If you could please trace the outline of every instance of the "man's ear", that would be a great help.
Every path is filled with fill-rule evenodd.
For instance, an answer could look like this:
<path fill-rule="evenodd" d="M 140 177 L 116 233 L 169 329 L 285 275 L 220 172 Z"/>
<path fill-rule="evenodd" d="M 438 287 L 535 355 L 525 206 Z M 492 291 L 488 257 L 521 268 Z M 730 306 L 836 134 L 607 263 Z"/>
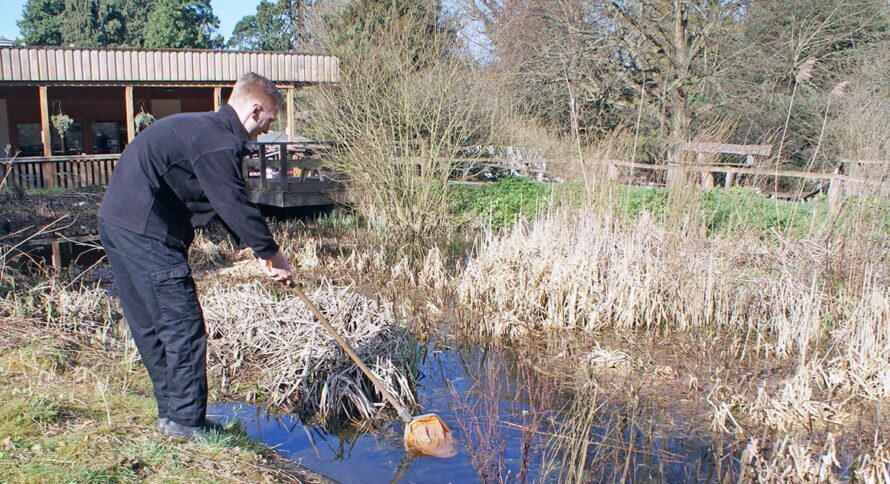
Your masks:
<path fill-rule="evenodd" d="M 260 114 L 262 110 L 262 106 L 258 103 L 254 103 L 252 106 L 251 115 L 254 119 L 258 120 Z"/>

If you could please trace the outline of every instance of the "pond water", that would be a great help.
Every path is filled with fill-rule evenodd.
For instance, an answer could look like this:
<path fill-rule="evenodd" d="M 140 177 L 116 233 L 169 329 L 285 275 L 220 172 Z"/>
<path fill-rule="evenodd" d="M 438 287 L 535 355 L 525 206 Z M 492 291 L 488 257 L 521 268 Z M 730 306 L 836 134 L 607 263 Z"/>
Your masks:
<path fill-rule="evenodd" d="M 223 420 L 236 418 L 250 436 L 274 448 L 281 454 L 326 477 L 345 483 L 392 482 L 479 482 L 466 446 L 466 437 L 456 419 L 467 418 L 466 411 L 492 396 L 480 394 L 478 382 L 490 376 L 491 357 L 480 348 L 429 350 L 420 367 L 423 377 L 419 383 L 417 393 L 423 413 L 437 413 L 454 432 L 459 453 L 451 459 L 438 459 L 429 457 L 409 458 L 403 446 L 403 424 L 398 420 L 381 428 L 363 433 L 350 429 L 332 435 L 317 427 L 305 427 L 296 416 L 284 415 L 272 416 L 256 405 L 237 402 L 209 405 L 208 415 Z M 514 477 L 520 470 L 522 431 L 514 426 L 530 410 L 527 404 L 513 401 L 506 374 L 501 372 L 497 378 L 505 384 L 499 398 L 497 425 L 504 442 L 505 467 Z M 542 437 L 538 436 L 531 452 L 533 461 L 529 474 L 530 481 L 540 477 Z"/>
<path fill-rule="evenodd" d="M 527 482 L 559 482 L 559 471 L 548 465 L 544 450 L 565 415 L 543 412 L 544 417 L 532 433 L 523 432 L 530 414 L 538 411 L 517 397 L 520 377 L 514 368 L 515 356 L 508 353 L 491 354 L 477 347 L 434 350 L 430 347 L 420 367 L 423 374 L 416 391 L 423 411 L 437 413 L 454 431 L 459 453 L 451 459 L 409 458 L 403 447 L 403 425 L 398 420 L 375 430 L 359 431 L 352 428 L 331 435 L 318 427 L 304 425 L 297 416 L 271 415 L 258 406 L 239 402 L 210 405 L 207 414 L 221 420 L 237 419 L 250 437 L 274 448 L 281 454 L 326 477 L 343 483 L 399 482 L 448 483 L 481 482 L 470 452 L 503 455 L 500 471 L 488 469 L 510 482 L 516 482 L 523 467 L 523 443 L 527 443 Z M 600 407 L 602 414 L 590 428 L 589 439 L 600 444 L 590 446 L 588 462 L 600 461 L 592 475 L 607 480 L 622 480 L 625 459 L 631 459 L 630 476 L 631 480 L 713 481 L 714 460 L 709 439 L 695 434 L 683 425 L 656 436 L 642 425 L 629 424 L 615 432 L 614 422 L 628 420 L 619 404 Z M 615 447 L 631 447 L 631 452 L 615 451 Z M 554 395 L 565 403 L 569 397 Z"/>
<path fill-rule="evenodd" d="M 50 268 L 54 266 L 58 269 L 77 266 L 82 268 L 92 266 L 101 260 L 104 256 L 104 251 L 99 244 L 99 236 L 82 236 L 69 238 L 32 240 L 11 248 L 3 247 L 0 253 L 11 266 L 21 270 L 38 271 L 44 268 Z"/>

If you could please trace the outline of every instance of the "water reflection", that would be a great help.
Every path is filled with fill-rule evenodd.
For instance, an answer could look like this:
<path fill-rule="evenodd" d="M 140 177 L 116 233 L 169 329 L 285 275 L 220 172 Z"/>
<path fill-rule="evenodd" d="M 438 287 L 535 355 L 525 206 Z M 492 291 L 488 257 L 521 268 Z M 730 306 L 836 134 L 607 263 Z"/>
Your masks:
<path fill-rule="evenodd" d="M 274 448 L 280 453 L 325 476 L 345 483 L 390 482 L 479 482 L 471 457 L 465 445 L 476 437 L 467 438 L 457 418 L 466 419 L 466 408 L 491 399 L 481 388 L 480 383 L 489 377 L 490 356 L 480 349 L 435 349 L 429 347 L 420 367 L 423 376 L 418 385 L 418 397 L 424 412 L 435 412 L 451 427 L 458 442 L 458 454 L 451 459 L 409 458 L 403 446 L 403 424 L 397 421 L 376 429 L 361 429 L 349 426 L 332 435 L 318 427 L 306 425 L 293 415 L 273 416 L 254 404 L 228 403 L 211 405 L 208 413 L 219 418 L 237 418 L 250 436 Z M 529 413 L 527 406 L 514 400 L 514 389 L 505 384 L 499 387 L 504 391 L 497 398 L 501 404 L 493 421 L 504 440 L 504 460 L 507 471 L 516 476 L 520 470 L 522 430 L 510 424 L 515 418 Z M 508 381 L 507 374 L 500 373 L 496 378 Z M 540 448 L 543 439 L 537 439 L 536 448 Z M 538 475 L 533 469 L 530 481 Z"/>

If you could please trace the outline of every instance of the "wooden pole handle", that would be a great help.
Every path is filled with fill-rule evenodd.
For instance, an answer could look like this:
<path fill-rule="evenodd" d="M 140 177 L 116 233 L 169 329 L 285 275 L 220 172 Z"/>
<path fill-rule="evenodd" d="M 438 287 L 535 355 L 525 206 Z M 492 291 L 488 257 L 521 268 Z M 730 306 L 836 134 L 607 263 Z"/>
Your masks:
<path fill-rule="evenodd" d="M 406 423 L 410 422 L 413 418 L 395 397 L 383 384 L 363 362 L 349 343 L 341 336 L 313 303 L 307 297 L 299 284 L 294 282 L 292 287 L 297 295 L 309 309 L 322 325 L 359 368 L 371 381 L 377 389 L 385 398 L 397 411 L 399 415 Z"/>

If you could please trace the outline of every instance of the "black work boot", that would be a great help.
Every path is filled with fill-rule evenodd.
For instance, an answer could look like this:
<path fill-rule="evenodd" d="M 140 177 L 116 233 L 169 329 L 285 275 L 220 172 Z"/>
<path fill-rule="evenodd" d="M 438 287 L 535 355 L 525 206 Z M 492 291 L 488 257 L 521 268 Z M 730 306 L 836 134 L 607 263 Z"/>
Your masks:
<path fill-rule="evenodd" d="M 207 427 L 201 426 L 191 426 L 183 425 L 169 419 L 161 429 L 161 430 L 170 437 L 178 438 L 182 438 L 192 442 L 202 441 L 207 440 L 211 432 Z"/>

